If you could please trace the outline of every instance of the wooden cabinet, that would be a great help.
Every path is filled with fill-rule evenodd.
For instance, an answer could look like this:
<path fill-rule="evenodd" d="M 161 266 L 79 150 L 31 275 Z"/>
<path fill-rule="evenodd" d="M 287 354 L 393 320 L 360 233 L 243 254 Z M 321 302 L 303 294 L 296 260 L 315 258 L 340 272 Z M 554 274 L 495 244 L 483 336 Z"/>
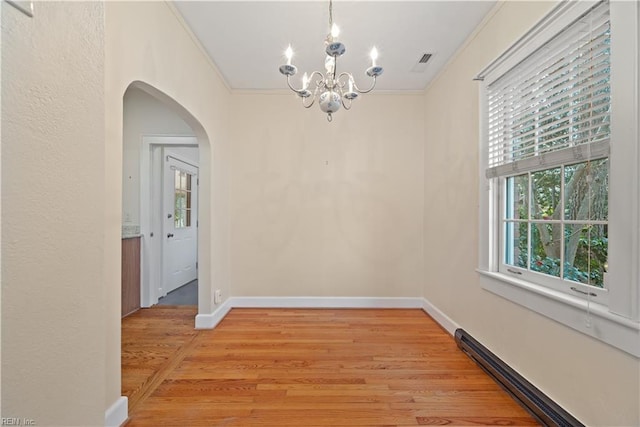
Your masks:
<path fill-rule="evenodd" d="M 121 296 L 122 304 L 122 317 L 137 311 L 140 307 L 140 245 L 141 237 L 134 237 L 132 238 L 126 238 L 122 239 L 122 292 Z"/>

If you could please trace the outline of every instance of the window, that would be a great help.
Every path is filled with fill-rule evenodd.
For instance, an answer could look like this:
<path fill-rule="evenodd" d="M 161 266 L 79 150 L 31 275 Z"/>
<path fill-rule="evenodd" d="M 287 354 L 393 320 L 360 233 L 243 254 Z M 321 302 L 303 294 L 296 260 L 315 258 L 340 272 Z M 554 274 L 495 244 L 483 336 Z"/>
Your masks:
<path fill-rule="evenodd" d="M 499 245 L 502 256 L 499 271 L 526 277 L 530 281 L 567 292 L 590 293 L 594 296 L 605 297 L 604 274 L 607 266 L 608 152 L 610 135 L 610 29 L 608 4 L 602 3 L 581 16 L 524 60 L 487 86 L 488 130 L 488 176 L 498 180 L 501 191 L 496 194 L 502 225 L 499 229 Z M 583 289 L 577 284 L 585 284 L 598 289 Z"/>
<path fill-rule="evenodd" d="M 608 244 L 607 222 L 608 198 L 608 158 L 560 166 L 504 178 L 504 203 L 500 241 L 503 251 L 501 271 L 520 275 L 524 273 L 512 267 L 543 275 L 537 280 L 562 291 L 585 292 L 598 292 L 605 289 L 605 276 L 607 268 Z M 598 289 L 583 290 L 574 285 L 578 283 L 589 285 Z M 551 278 L 564 279 L 552 281 Z M 601 291 L 599 296 L 606 296 Z"/>
<path fill-rule="evenodd" d="M 513 46 L 481 72 L 481 145 L 480 262 L 481 284 L 486 289 L 640 357 L 639 263 L 640 185 L 638 146 L 638 82 L 633 70 L 638 70 L 638 24 L 634 18 L 639 16 L 640 5 L 617 2 L 563 2 Z"/>
<path fill-rule="evenodd" d="M 173 172 L 175 173 L 174 210 L 174 225 L 176 229 L 181 228 L 186 228 L 191 226 L 192 208 L 192 175 L 186 172 L 177 169 Z"/>

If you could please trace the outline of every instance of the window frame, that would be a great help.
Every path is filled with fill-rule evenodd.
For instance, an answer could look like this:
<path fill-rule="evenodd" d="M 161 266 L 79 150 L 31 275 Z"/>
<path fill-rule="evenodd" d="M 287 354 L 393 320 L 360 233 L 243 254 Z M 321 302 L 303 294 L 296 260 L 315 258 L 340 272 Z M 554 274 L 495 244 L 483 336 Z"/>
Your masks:
<path fill-rule="evenodd" d="M 481 80 L 480 89 L 479 224 L 479 257 L 477 270 L 480 275 L 480 286 L 489 291 L 640 358 L 640 172 L 639 130 L 640 111 L 638 107 L 640 92 L 638 49 L 640 45 L 640 6 L 635 2 L 610 2 L 611 42 L 611 148 L 609 156 L 609 268 L 607 276 L 608 301 L 599 301 L 579 295 L 573 295 L 531 282 L 522 277 L 499 272 L 502 259 L 500 240 L 502 222 L 501 207 L 504 178 L 486 178 L 485 173 L 488 166 L 488 119 L 486 87 L 553 37 L 599 1 L 577 1 L 560 3 L 544 18 L 481 72 L 475 80 Z"/>
<path fill-rule="evenodd" d="M 608 286 L 601 288 L 579 282 L 534 271 L 528 267 L 522 267 L 506 263 L 506 246 L 505 242 L 506 234 L 504 227 L 507 222 L 534 224 L 542 221 L 531 216 L 531 179 L 528 180 L 528 218 L 520 221 L 511 220 L 506 216 L 507 204 L 507 187 L 506 183 L 508 178 L 529 174 L 550 169 L 560 168 L 563 176 L 565 167 L 577 163 L 573 161 L 537 170 L 522 172 L 515 175 L 509 175 L 493 178 L 498 180 L 498 190 L 495 196 L 499 214 L 498 239 L 495 243 L 498 247 L 499 253 L 498 267 L 497 271 L 502 274 L 509 275 L 516 275 L 522 279 L 566 293 L 570 295 L 579 296 L 584 292 L 588 292 L 590 296 L 594 294 L 591 302 L 608 305 L 609 296 Z M 549 221 L 548 223 L 560 225 L 562 230 L 567 225 L 588 223 L 595 225 L 605 222 L 608 226 L 609 221 L 591 220 L 567 220 L 563 214 L 560 220 Z M 560 197 L 564 200 L 564 179 L 563 177 Z M 527 246 L 531 248 L 531 231 L 527 236 L 528 241 Z M 589 160 L 594 161 L 610 158 L 606 157 L 597 157 Z M 527 263 L 531 264 L 531 254 L 528 252 Z M 570 287 L 578 289 L 572 293 Z"/>

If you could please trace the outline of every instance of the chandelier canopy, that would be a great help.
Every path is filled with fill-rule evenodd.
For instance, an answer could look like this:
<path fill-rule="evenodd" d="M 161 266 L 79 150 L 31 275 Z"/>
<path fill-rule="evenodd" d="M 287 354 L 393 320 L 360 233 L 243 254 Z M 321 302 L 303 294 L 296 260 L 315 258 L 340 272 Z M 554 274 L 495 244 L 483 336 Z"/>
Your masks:
<path fill-rule="evenodd" d="M 350 110 L 352 101 L 362 94 L 372 91 L 376 84 L 376 80 L 383 72 L 383 68 L 376 64 L 378 54 L 377 49 L 373 47 L 370 54 L 371 60 L 371 66 L 366 69 L 366 74 L 372 78 L 371 86 L 365 90 L 360 89 L 356 84 L 353 75 L 348 72 L 337 73 L 337 59 L 346 52 L 345 44 L 338 42 L 339 28 L 333 21 L 332 0 L 329 0 L 329 32 L 325 40 L 325 72 L 313 71 L 309 76 L 305 73 L 302 79 L 302 87 L 298 90 L 291 85 L 291 77 L 297 73 L 297 67 L 292 64 L 293 51 L 290 45 L 285 52 L 287 63 L 279 67 L 280 72 L 286 76 L 288 87 L 300 97 L 305 108 L 310 108 L 318 98 L 319 108 L 327 114 L 328 121 L 332 121 L 332 114 L 337 111 L 343 106 L 346 110 Z"/>

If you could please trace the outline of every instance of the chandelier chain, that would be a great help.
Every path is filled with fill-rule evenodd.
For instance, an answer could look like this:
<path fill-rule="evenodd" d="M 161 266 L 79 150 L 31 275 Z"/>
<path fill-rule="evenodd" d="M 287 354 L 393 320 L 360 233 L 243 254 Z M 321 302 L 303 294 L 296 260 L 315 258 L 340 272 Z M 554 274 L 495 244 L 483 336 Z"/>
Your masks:
<path fill-rule="evenodd" d="M 329 34 L 331 31 L 333 23 L 332 6 L 332 0 L 329 0 Z"/>

